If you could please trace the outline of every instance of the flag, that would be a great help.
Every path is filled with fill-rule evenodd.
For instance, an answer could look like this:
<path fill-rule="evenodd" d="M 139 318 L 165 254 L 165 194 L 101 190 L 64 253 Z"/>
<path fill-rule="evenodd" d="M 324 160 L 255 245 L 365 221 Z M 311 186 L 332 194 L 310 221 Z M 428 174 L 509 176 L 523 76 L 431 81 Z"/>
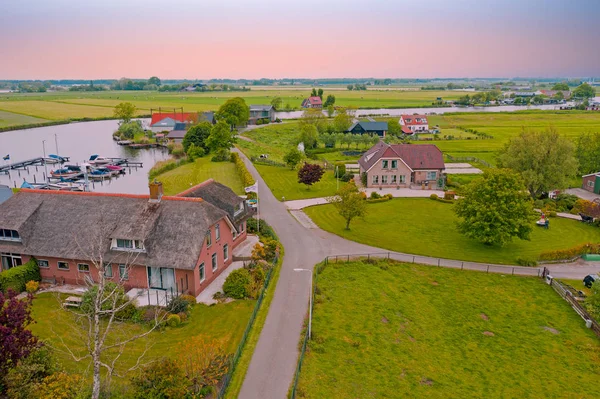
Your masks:
<path fill-rule="evenodd" d="M 8 154 L 1 159 L 5 160 L 10 160 L 10 155 Z"/>
<path fill-rule="evenodd" d="M 252 192 L 257 193 L 258 193 L 258 186 L 257 182 L 251 186 L 247 187 L 245 187 L 245 192 L 248 193 Z"/>

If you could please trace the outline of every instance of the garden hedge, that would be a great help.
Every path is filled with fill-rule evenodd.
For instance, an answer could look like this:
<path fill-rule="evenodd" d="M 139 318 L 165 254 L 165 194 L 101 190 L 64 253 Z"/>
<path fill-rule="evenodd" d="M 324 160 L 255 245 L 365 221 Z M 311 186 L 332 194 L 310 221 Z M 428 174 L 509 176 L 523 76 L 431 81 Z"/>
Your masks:
<path fill-rule="evenodd" d="M 237 152 L 231 152 L 231 160 L 235 165 L 245 188 L 252 185 L 255 183 L 255 180 L 247 169 L 243 161 Z"/>
<path fill-rule="evenodd" d="M 40 271 L 36 260 L 33 257 L 31 260 L 23 265 L 9 269 L 0 273 L 0 290 L 5 292 L 10 288 L 18 292 L 22 292 L 25 291 L 26 283 L 30 281 L 41 281 Z"/>
<path fill-rule="evenodd" d="M 566 249 L 562 250 L 546 251 L 542 252 L 539 256 L 539 261 L 546 261 L 567 260 L 575 258 L 581 256 L 585 254 L 600 254 L 600 244 L 596 243 L 588 243 L 579 246 Z"/>

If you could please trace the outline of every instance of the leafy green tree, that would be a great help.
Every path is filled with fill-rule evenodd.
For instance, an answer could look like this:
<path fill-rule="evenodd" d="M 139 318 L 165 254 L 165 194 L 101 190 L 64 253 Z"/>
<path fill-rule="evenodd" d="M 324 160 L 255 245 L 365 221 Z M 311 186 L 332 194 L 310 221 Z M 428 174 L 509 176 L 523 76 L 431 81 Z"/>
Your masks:
<path fill-rule="evenodd" d="M 332 106 L 334 105 L 336 100 L 335 96 L 331 94 L 332 95 L 328 95 L 324 103 L 323 104 L 324 107 Z"/>
<path fill-rule="evenodd" d="M 195 146 L 203 149 L 206 154 L 209 150 L 208 144 L 206 142 L 211 133 L 213 126 L 209 121 L 205 121 L 197 124 L 189 128 L 184 137 L 182 144 L 186 154 L 191 144 L 194 144 Z"/>
<path fill-rule="evenodd" d="M 483 177 L 476 179 L 465 187 L 463 195 L 455 204 L 454 211 L 461 220 L 458 224 L 458 230 L 467 237 L 481 242 L 487 245 L 503 245 L 511 241 L 515 237 L 524 240 L 528 240 L 536 217 L 533 208 L 533 202 L 526 192 L 522 178 L 515 172 L 505 169 L 490 169 L 484 172 Z"/>
<path fill-rule="evenodd" d="M 115 106 L 114 113 L 114 117 L 121 120 L 123 124 L 130 122 L 134 115 L 136 111 L 136 106 L 131 103 L 127 102 L 123 102 Z"/>
<path fill-rule="evenodd" d="M 345 230 L 350 230 L 350 224 L 353 219 L 358 218 L 363 218 L 367 213 L 367 204 L 354 182 L 351 181 L 340 188 L 333 197 L 327 198 L 328 202 L 334 205 L 339 214 L 343 217 L 346 222 Z"/>
<path fill-rule="evenodd" d="M 498 167 L 509 168 L 521 174 L 528 190 L 533 199 L 552 190 L 568 187 L 570 177 L 576 174 L 578 166 L 573 143 L 560 135 L 555 129 L 549 129 L 544 132 L 536 132 L 524 131 L 505 145 L 504 149 L 498 157 Z"/>
<path fill-rule="evenodd" d="M 216 114 L 217 120 L 222 120 L 226 122 L 231 126 L 231 130 L 237 126 L 246 124 L 249 120 L 250 114 L 249 108 L 244 99 L 240 97 L 236 97 L 228 100 L 221 106 Z"/>
<path fill-rule="evenodd" d="M 301 128 L 306 125 L 312 125 L 316 127 L 318 133 L 323 133 L 326 131 L 328 123 L 324 115 L 320 109 L 308 109 L 304 111 L 300 120 L 300 126 Z"/>
<path fill-rule="evenodd" d="M 340 141 L 340 142 L 343 146 L 344 144 L 348 146 L 346 147 L 349 148 L 352 143 L 352 138 L 350 133 L 345 133 L 347 134 L 342 134 Z"/>
<path fill-rule="evenodd" d="M 303 156 L 303 154 L 296 148 L 292 148 L 283 158 L 284 162 L 292 169 L 294 169 L 298 163 L 302 160 Z"/>
<path fill-rule="evenodd" d="M 378 144 L 381 139 L 377 134 L 374 134 L 370 136 L 370 138 L 372 145 Z"/>
<path fill-rule="evenodd" d="M 399 136 L 401 133 L 401 127 L 399 123 L 398 119 L 393 118 L 388 120 L 388 134 L 394 136 Z"/>
<path fill-rule="evenodd" d="M 116 133 L 121 139 L 132 140 L 138 134 L 143 134 L 144 132 L 140 121 L 129 121 L 131 122 L 122 123 L 119 127 Z"/>
<path fill-rule="evenodd" d="M 326 170 L 321 166 L 317 164 L 311 164 L 305 162 L 302 168 L 298 172 L 298 183 L 305 184 L 309 189 L 312 184 L 319 182 Z"/>
<path fill-rule="evenodd" d="M 571 90 L 566 82 L 558 82 L 560 83 L 555 83 L 552 88 L 552 90 L 557 91 L 566 91 Z"/>
<path fill-rule="evenodd" d="M 319 88 L 317 92 L 317 96 L 321 98 L 322 101 L 323 95 L 323 89 L 321 88 Z"/>
<path fill-rule="evenodd" d="M 152 85 L 161 86 L 161 81 L 158 77 L 154 76 L 150 78 L 147 83 L 148 85 Z"/>
<path fill-rule="evenodd" d="M 275 110 L 279 110 L 281 108 L 282 104 L 283 101 L 282 101 L 281 97 L 277 96 L 272 99 L 271 104 Z"/>
<path fill-rule="evenodd" d="M 600 171 L 600 133 L 585 133 L 578 136 L 575 153 L 576 153 L 576 157 L 579 163 L 579 174 L 585 174 L 594 173 Z"/>
<path fill-rule="evenodd" d="M 562 91 L 558 91 L 554 94 L 553 98 L 558 100 L 562 100 L 564 99 L 564 95 Z"/>
<path fill-rule="evenodd" d="M 186 152 L 187 156 L 190 161 L 193 161 L 204 156 L 205 154 L 205 150 L 201 147 L 193 143 L 191 143 L 188 148 Z"/>
<path fill-rule="evenodd" d="M 573 97 L 578 98 L 591 98 L 595 96 L 595 89 L 587 83 L 584 83 L 577 87 L 573 90 Z"/>
<path fill-rule="evenodd" d="M 314 97 L 316 97 L 317 96 L 317 92 L 316 88 L 312 88 L 311 95 L 309 96 Z"/>
<path fill-rule="evenodd" d="M 327 105 L 326 108 L 327 115 L 330 119 L 334 114 L 335 112 L 335 109 L 333 105 Z"/>
<path fill-rule="evenodd" d="M 298 141 L 304 143 L 304 147 L 308 149 L 309 148 L 316 148 L 318 141 L 318 132 L 316 126 L 308 124 L 304 124 L 306 125 L 301 125 L 300 129 L 301 131 L 299 136 Z"/>
<path fill-rule="evenodd" d="M 484 102 L 485 98 L 485 94 L 481 92 L 479 92 L 474 94 L 473 94 L 471 98 L 474 104 L 479 104 Z"/>
<path fill-rule="evenodd" d="M 354 88 L 355 87 L 351 84 L 350 84 L 348 85 L 347 86 L 347 90 L 352 91 Z"/>
<path fill-rule="evenodd" d="M 364 134 L 360 136 L 360 140 L 364 148 L 365 147 L 369 147 L 372 141 L 372 139 L 369 135 L 365 134 Z"/>
<path fill-rule="evenodd" d="M 349 129 L 352 124 L 352 117 L 346 109 L 340 109 L 335 117 L 334 116 L 333 124 L 335 131 L 340 132 L 345 132 Z"/>
<path fill-rule="evenodd" d="M 221 121 L 212 127 L 210 134 L 206 140 L 206 144 L 211 151 L 228 150 L 233 147 L 236 141 L 236 138 L 234 134 L 230 129 L 227 123 Z"/>

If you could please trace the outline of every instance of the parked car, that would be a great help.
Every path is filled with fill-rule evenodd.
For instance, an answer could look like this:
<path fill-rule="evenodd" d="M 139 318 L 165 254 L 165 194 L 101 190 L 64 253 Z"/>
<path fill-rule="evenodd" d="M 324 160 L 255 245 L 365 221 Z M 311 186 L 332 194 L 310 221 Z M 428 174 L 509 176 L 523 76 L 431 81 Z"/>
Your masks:
<path fill-rule="evenodd" d="M 591 288 L 592 286 L 595 282 L 600 280 L 600 276 L 599 276 L 596 274 L 590 274 L 592 275 L 588 275 L 583 279 L 583 283 L 587 288 Z"/>

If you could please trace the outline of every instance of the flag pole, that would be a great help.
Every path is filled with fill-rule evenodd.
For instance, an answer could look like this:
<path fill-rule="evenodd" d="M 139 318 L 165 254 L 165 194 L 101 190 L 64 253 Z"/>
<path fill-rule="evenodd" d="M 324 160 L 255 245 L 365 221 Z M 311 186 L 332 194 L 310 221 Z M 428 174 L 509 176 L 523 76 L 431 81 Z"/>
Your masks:
<path fill-rule="evenodd" d="M 257 223 L 257 234 L 259 234 L 260 230 L 260 208 L 258 188 L 258 180 L 256 183 L 257 207 L 257 218 L 258 216 Z"/>

